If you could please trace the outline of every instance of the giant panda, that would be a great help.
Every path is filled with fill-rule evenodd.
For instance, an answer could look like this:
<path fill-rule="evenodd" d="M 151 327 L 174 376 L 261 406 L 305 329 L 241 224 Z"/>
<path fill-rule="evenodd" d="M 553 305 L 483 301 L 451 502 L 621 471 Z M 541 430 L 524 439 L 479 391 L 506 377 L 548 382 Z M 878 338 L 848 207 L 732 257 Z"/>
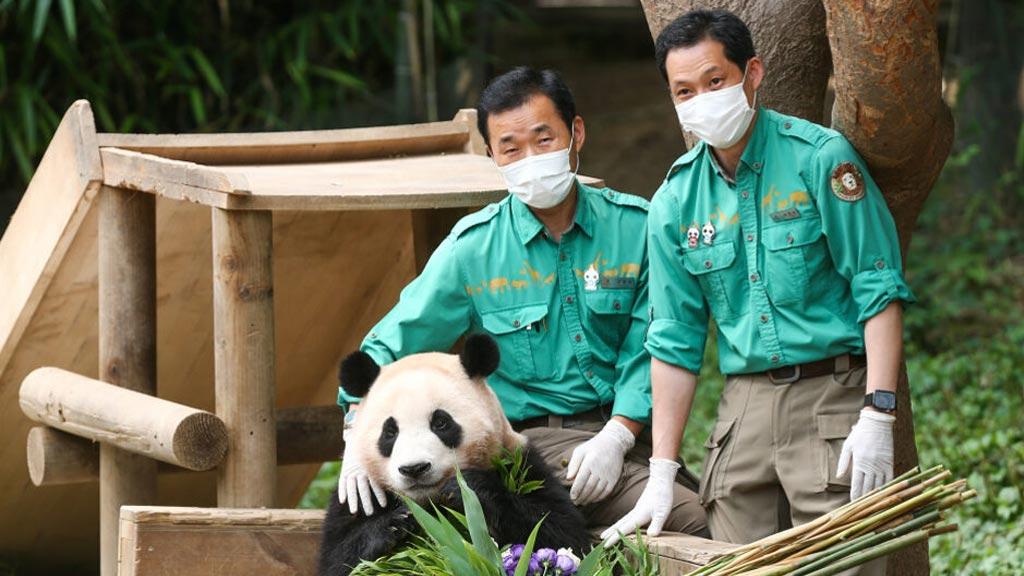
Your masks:
<path fill-rule="evenodd" d="M 412 355 L 380 368 L 365 352 L 355 352 L 342 361 L 339 377 L 345 392 L 363 399 L 348 441 L 359 444 L 367 471 L 388 493 L 388 505 L 368 516 L 360 510 L 355 516 L 339 503 L 336 489 L 330 500 L 322 533 L 319 573 L 324 576 L 347 575 L 360 560 L 380 558 L 392 551 L 418 528 L 406 505 L 395 494 L 402 494 L 422 504 L 428 502 L 462 511 L 461 495 L 454 477 L 456 465 L 481 502 L 491 534 L 500 545 L 524 543 L 537 522 L 544 519 L 536 541 L 536 547 L 571 547 L 580 554 L 592 547 L 583 517 L 540 456 L 529 450 L 525 437 L 515 432 L 503 413 L 499 401 L 484 379 L 499 366 L 498 345 L 487 335 L 474 335 L 467 339 L 462 354 L 425 353 Z M 527 480 L 543 480 L 543 487 L 522 496 L 507 490 L 499 472 L 493 469 L 492 460 L 502 449 L 522 448 L 529 468 Z"/>

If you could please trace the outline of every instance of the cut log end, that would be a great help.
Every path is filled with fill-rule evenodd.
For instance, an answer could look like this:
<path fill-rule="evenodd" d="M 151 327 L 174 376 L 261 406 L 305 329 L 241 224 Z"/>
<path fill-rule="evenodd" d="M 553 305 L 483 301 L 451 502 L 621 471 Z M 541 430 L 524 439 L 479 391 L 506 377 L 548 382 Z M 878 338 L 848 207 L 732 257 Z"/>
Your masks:
<path fill-rule="evenodd" d="M 227 429 L 223 421 L 214 414 L 207 412 L 197 412 L 183 419 L 173 435 L 173 452 L 182 466 L 194 470 L 201 471 L 210 470 L 222 462 L 227 452 L 228 444 L 228 436 Z"/>

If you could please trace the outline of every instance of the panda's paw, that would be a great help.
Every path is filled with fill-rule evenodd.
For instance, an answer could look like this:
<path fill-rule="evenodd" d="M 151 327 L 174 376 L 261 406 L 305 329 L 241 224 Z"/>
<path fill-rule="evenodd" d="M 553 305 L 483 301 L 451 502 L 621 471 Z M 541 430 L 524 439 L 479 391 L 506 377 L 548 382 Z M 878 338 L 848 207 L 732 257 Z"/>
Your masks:
<path fill-rule="evenodd" d="M 387 536 L 391 541 L 392 545 L 396 545 L 404 540 L 407 536 L 415 531 L 418 525 L 409 508 L 403 504 L 398 506 L 390 512 L 387 524 Z"/>

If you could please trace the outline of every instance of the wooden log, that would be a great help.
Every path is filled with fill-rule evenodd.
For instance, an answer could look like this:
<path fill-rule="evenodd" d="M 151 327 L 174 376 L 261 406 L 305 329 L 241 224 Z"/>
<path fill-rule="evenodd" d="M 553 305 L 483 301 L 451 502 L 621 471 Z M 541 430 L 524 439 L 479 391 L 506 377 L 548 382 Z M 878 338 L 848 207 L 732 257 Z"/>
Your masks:
<path fill-rule="evenodd" d="M 103 186 L 99 196 L 98 243 L 98 321 L 100 379 L 123 388 L 129 394 L 143 398 L 156 393 L 156 295 L 155 198 L 147 194 Z M 157 489 L 156 463 L 149 458 L 120 450 L 113 444 L 107 443 L 100 447 L 100 530 L 101 576 L 116 575 L 117 532 L 120 507 L 125 504 L 148 504 L 156 501 Z M 115 425 L 118 419 L 141 420 L 151 416 L 142 411 L 113 417 Z M 63 397 L 82 397 L 83 389 L 65 390 Z M 98 395 L 84 402 L 86 406 L 105 397 Z M 136 431 L 150 432 L 150 427 L 140 426 Z M 93 409 L 110 407 L 91 404 Z"/>
<path fill-rule="evenodd" d="M 223 461 L 227 446 L 227 431 L 223 422 L 214 414 L 95 380 L 57 368 L 45 367 L 34 370 L 23 381 L 19 394 L 19 402 L 24 413 L 31 419 L 75 435 L 128 451 L 146 458 L 158 460 L 193 470 L 209 470 Z"/>
<path fill-rule="evenodd" d="M 252 211 L 230 211 L 214 208 L 212 212 L 215 389 L 216 411 L 228 427 L 230 451 L 218 473 L 218 505 L 224 507 L 273 507 L 276 485 L 275 365 L 272 257 L 272 216 L 270 212 Z"/>
<path fill-rule="evenodd" d="M 93 482 L 98 481 L 99 467 L 99 444 L 92 441 L 45 426 L 37 426 L 29 431 L 27 445 L 27 459 L 31 481 L 37 486 L 45 486 Z M 337 406 L 316 406 L 280 409 L 277 413 L 277 465 L 320 463 L 339 459 L 342 449 L 342 415 Z M 160 474 L 183 472 L 187 469 L 161 462 L 157 466 Z"/>

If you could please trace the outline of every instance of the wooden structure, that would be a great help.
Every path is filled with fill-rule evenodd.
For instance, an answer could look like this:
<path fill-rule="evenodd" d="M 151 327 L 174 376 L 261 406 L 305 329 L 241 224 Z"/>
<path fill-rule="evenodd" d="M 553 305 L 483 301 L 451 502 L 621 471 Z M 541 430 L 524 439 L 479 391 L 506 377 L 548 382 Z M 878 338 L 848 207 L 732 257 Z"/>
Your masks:
<path fill-rule="evenodd" d="M 247 576 L 251 574 L 286 575 L 315 574 L 323 512 L 310 510 L 228 509 L 127 506 L 122 508 L 119 551 L 122 576 L 174 573 L 206 573 L 221 576 Z M 706 564 L 718 555 L 731 551 L 736 546 L 681 534 L 666 534 L 647 541 L 651 551 L 658 556 L 661 573 L 668 576 L 688 573 Z"/>
<path fill-rule="evenodd" d="M 124 545 L 125 527 L 171 518 L 171 527 L 153 528 L 166 539 L 190 522 L 167 514 L 119 515 L 123 505 L 219 506 L 228 512 L 205 511 L 213 519 L 240 509 L 295 506 L 322 462 L 340 455 L 339 413 L 334 407 L 337 363 L 389 308 L 461 214 L 506 196 L 502 176 L 485 154 L 473 111 L 460 111 L 452 121 L 378 128 L 253 134 L 169 135 L 96 134 L 89 103 L 79 100 L 66 112 L 0 244 L 0 555 L 17 558 L 34 570 L 91 572 L 98 563 L 103 576 L 115 575 Z M 276 522 L 298 521 L 307 532 L 320 523 L 318 512 L 249 512 Z M 290 554 L 249 524 L 243 542 L 257 542 L 275 557 Z M 148 559 L 121 568 L 144 574 Z M 209 566 L 170 571 L 217 573 Z M 137 543 L 128 549 L 144 555 L 151 548 Z M 184 550 L 169 559 L 191 557 Z"/>

